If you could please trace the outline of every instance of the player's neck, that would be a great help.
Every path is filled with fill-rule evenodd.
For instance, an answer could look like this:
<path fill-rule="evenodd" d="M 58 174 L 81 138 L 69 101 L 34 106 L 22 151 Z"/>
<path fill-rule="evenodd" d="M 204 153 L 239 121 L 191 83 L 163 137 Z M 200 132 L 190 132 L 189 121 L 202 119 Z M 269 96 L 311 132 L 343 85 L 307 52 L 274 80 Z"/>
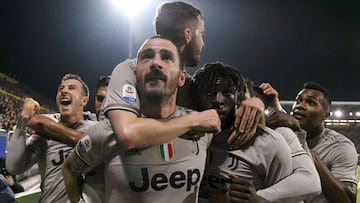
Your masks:
<path fill-rule="evenodd" d="M 81 113 L 80 113 L 76 115 L 69 115 L 71 116 L 65 115 L 61 115 L 60 120 L 63 123 L 68 126 L 71 126 L 77 123 L 81 120 L 83 119 L 83 114 L 81 110 Z"/>
<path fill-rule="evenodd" d="M 173 114 L 175 112 L 176 108 L 176 94 L 174 94 L 167 98 L 164 98 L 160 101 L 154 102 L 156 101 L 152 101 L 145 99 L 145 98 L 141 100 L 141 105 L 140 103 L 141 109 L 141 113 L 145 115 L 146 117 L 157 118 L 167 118 Z"/>

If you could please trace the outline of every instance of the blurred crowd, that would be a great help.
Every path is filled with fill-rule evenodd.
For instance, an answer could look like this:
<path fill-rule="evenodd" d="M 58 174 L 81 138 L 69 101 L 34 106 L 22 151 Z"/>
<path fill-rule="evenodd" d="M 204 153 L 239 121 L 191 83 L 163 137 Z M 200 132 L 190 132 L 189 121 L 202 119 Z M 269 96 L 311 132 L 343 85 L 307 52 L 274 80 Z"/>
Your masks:
<path fill-rule="evenodd" d="M 29 97 L 37 98 L 37 100 L 41 102 L 42 107 L 39 113 L 51 113 L 56 111 L 55 104 L 52 104 L 49 99 L 46 98 L 35 91 L 29 88 L 15 80 L 3 74 L 0 74 L 0 128 L 4 129 L 8 131 L 14 130 L 20 111 L 22 107 L 24 98 Z"/>

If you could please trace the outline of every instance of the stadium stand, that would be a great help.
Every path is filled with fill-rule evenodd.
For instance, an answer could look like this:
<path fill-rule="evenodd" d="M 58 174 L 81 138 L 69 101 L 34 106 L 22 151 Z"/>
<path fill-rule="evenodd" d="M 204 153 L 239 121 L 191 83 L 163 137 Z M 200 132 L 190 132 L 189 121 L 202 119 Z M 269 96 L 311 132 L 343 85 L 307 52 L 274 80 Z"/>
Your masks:
<path fill-rule="evenodd" d="M 25 97 L 31 97 L 40 102 L 42 109 L 37 113 L 50 113 L 55 112 L 56 107 L 54 102 L 32 89 L 12 78 L 0 72 L 0 128 L 4 129 L 7 131 L 13 130 L 20 112 Z"/>

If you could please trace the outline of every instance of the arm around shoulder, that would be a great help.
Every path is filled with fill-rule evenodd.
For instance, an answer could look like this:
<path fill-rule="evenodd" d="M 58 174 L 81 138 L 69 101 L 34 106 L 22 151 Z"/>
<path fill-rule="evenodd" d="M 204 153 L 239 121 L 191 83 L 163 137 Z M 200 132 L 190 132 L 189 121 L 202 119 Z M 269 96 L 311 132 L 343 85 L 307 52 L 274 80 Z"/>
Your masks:
<path fill-rule="evenodd" d="M 111 110 L 108 114 L 114 131 L 120 143 L 125 150 L 136 148 L 144 148 L 156 145 L 168 141 L 185 133 L 190 130 L 196 130 L 208 132 L 220 132 L 221 126 L 219 117 L 215 110 L 208 110 L 201 112 L 186 115 L 174 118 L 166 119 L 138 118 L 135 113 L 121 110 Z"/>
<path fill-rule="evenodd" d="M 76 130 L 67 127 L 60 123 L 59 123 L 48 117 L 43 115 L 36 115 L 31 118 L 27 123 L 29 127 L 30 127 L 38 133 L 46 137 L 47 138 L 59 141 L 64 142 L 73 146 L 75 146 L 78 141 L 83 137 L 82 133 Z"/>

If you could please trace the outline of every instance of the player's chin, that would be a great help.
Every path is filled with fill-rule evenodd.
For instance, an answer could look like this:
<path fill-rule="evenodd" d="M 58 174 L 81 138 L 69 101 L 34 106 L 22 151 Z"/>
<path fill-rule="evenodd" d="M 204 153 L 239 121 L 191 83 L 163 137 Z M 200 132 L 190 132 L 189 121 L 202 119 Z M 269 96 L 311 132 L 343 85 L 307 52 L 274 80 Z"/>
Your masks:
<path fill-rule="evenodd" d="M 67 109 L 69 108 L 65 109 L 59 109 L 59 111 L 62 117 L 65 117 L 71 115 L 71 109 Z"/>

